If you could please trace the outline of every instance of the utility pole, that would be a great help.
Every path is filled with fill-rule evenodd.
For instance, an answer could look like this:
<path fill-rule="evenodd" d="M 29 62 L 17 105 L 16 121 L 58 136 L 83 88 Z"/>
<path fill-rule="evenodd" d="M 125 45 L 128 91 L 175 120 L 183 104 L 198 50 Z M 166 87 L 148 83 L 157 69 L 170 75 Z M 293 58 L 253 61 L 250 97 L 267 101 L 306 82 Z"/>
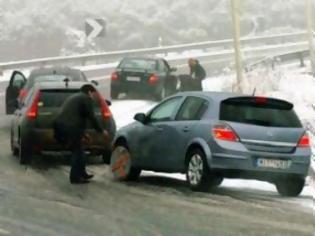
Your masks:
<path fill-rule="evenodd" d="M 314 37 L 315 37 L 314 33 L 313 10 L 314 5 L 313 5 L 311 0 L 305 0 L 307 1 L 306 6 L 307 25 L 308 38 L 310 50 L 311 71 L 312 74 L 315 78 L 315 48 L 314 44 L 315 42 Z"/>
<path fill-rule="evenodd" d="M 244 84 L 243 83 L 243 69 L 241 53 L 240 36 L 240 0 L 231 0 L 231 8 L 232 12 L 233 28 L 234 32 L 233 36 L 234 40 L 235 64 L 237 75 L 237 83 L 236 88 L 233 89 L 234 92 L 238 92 L 242 93 Z"/>

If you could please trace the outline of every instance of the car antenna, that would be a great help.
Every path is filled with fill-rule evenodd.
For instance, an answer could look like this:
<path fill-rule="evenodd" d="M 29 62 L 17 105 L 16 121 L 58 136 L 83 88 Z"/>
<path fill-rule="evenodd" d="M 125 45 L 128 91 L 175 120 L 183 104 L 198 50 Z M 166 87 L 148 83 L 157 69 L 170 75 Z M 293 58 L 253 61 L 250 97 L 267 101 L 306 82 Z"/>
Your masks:
<path fill-rule="evenodd" d="M 65 78 L 64 81 L 67 88 L 68 88 L 69 82 L 70 81 L 69 78 Z"/>
<path fill-rule="evenodd" d="M 256 90 L 256 86 L 253 91 L 252 97 L 253 96 L 255 96 Z"/>

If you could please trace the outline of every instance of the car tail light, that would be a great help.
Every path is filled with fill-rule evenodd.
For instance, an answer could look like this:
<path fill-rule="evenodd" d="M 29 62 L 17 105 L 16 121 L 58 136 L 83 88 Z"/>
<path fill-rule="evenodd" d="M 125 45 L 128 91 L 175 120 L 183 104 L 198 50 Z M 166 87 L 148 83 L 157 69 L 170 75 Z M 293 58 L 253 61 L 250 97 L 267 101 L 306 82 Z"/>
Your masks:
<path fill-rule="evenodd" d="M 19 97 L 21 101 L 27 96 L 28 91 L 25 89 L 21 89 L 19 93 Z"/>
<path fill-rule="evenodd" d="M 299 141 L 298 146 L 299 147 L 305 148 L 310 147 L 310 137 L 306 134 L 304 134 Z"/>
<path fill-rule="evenodd" d="M 38 114 L 38 105 L 40 97 L 40 93 L 41 92 L 37 91 L 34 98 L 32 103 L 30 107 L 27 112 L 27 117 L 32 120 L 36 119 Z"/>
<path fill-rule="evenodd" d="M 111 117 L 112 117 L 111 111 L 110 110 L 105 100 L 101 94 L 99 92 L 98 94 L 99 102 L 101 107 L 101 111 L 104 118 L 107 119 Z"/>
<path fill-rule="evenodd" d="M 225 124 L 218 124 L 220 125 L 215 125 L 212 130 L 213 135 L 215 139 L 221 140 L 234 142 L 238 142 L 239 141 L 239 137 L 238 136 L 232 128 Z"/>
<path fill-rule="evenodd" d="M 268 100 L 267 99 L 266 97 L 256 97 L 255 100 L 256 104 L 260 104 L 261 105 L 266 104 Z"/>
<path fill-rule="evenodd" d="M 111 80 L 114 81 L 118 81 L 119 79 L 118 73 L 117 72 L 113 72 L 111 75 Z"/>
<path fill-rule="evenodd" d="M 153 74 L 149 79 L 149 84 L 153 85 L 157 83 L 159 79 L 159 77 L 155 74 Z"/>

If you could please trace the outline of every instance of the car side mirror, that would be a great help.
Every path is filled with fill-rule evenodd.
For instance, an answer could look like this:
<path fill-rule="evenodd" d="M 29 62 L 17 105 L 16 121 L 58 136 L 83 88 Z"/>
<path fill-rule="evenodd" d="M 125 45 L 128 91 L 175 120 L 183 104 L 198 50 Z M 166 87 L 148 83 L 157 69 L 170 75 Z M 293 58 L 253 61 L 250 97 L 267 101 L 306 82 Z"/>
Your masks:
<path fill-rule="evenodd" d="M 177 70 L 177 68 L 176 67 L 172 67 L 171 69 L 170 67 L 170 72 L 176 72 Z"/>
<path fill-rule="evenodd" d="M 97 81 L 93 80 L 90 82 L 96 86 L 100 85 L 99 84 Z"/>
<path fill-rule="evenodd" d="M 105 100 L 106 104 L 109 106 L 113 105 L 112 104 L 112 102 L 106 99 Z"/>
<path fill-rule="evenodd" d="M 145 124 L 147 119 L 146 115 L 143 113 L 139 113 L 134 116 L 134 120 L 135 120 L 143 124 Z"/>

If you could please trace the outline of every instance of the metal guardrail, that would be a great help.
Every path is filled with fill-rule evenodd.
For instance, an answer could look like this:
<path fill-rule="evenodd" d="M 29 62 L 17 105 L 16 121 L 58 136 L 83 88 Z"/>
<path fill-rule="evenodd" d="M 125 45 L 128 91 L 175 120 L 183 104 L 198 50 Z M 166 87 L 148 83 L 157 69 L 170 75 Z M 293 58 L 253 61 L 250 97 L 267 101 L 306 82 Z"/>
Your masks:
<path fill-rule="evenodd" d="M 296 59 L 300 53 L 306 53 L 308 50 L 308 46 L 307 42 L 302 42 L 300 43 L 293 43 L 278 45 L 271 45 L 263 47 L 248 48 L 243 50 L 245 65 L 252 66 L 256 63 L 262 63 L 268 57 L 270 58 L 281 57 L 288 54 L 297 54 Z M 213 52 L 203 53 L 197 56 L 202 64 L 209 64 L 224 60 L 233 62 L 234 55 L 234 51 L 230 49 L 231 50 L 222 50 L 218 52 Z M 100 66 L 93 68 L 85 67 L 87 68 L 81 68 L 89 78 L 102 77 L 108 76 L 117 66 L 113 64 L 111 65 L 104 65 L 104 67 Z M 166 58 L 171 65 L 171 66 L 186 65 L 187 63 L 187 59 L 191 57 L 190 55 L 181 55 L 176 58 Z M 178 72 L 183 73 L 183 71 L 181 70 Z M 261 59 L 257 61 L 257 58 L 261 58 Z"/>
<path fill-rule="evenodd" d="M 146 55 L 163 54 L 171 52 L 181 52 L 189 50 L 202 49 L 206 49 L 218 47 L 223 47 L 227 48 L 232 46 L 232 39 L 226 39 L 228 40 L 210 41 L 197 43 L 178 45 L 173 46 L 159 47 L 140 49 L 136 49 L 117 51 L 103 53 L 91 54 L 77 55 L 73 56 L 57 57 L 45 58 L 4 63 L 0 63 L 0 72 L 5 70 L 21 68 L 25 68 L 41 66 L 52 65 L 63 65 L 76 66 L 80 65 L 83 66 L 87 64 L 97 64 L 104 63 L 119 59 L 122 57 L 127 56 Z M 306 39 L 306 32 L 298 32 L 296 33 L 280 34 L 268 36 L 245 38 L 241 39 L 243 45 L 254 44 L 265 44 L 277 42 L 282 44 L 288 42 L 300 41 Z"/>

